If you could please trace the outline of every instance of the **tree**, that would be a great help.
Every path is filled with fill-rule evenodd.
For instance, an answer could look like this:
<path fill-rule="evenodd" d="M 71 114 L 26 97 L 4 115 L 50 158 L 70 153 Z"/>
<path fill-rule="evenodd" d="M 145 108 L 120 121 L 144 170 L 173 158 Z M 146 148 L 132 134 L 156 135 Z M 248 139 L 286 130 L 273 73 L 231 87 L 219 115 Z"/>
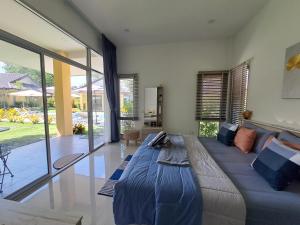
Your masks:
<path fill-rule="evenodd" d="M 127 114 L 132 114 L 133 112 L 133 101 L 127 100 L 129 99 L 124 99 L 124 101 L 122 109 L 121 108 L 122 113 Z"/>
<path fill-rule="evenodd" d="M 217 135 L 219 128 L 219 122 L 217 121 L 200 121 L 200 122 L 199 130 L 200 136 L 207 137 L 215 137 Z"/>
<path fill-rule="evenodd" d="M 18 73 L 20 74 L 27 75 L 34 81 L 39 85 L 41 86 L 41 75 L 40 71 L 24 67 L 18 65 L 10 64 L 6 63 L 3 67 L 6 73 Z M 53 74 L 48 73 L 47 72 L 45 77 L 46 79 L 46 86 L 53 86 L 54 84 L 54 78 Z"/>

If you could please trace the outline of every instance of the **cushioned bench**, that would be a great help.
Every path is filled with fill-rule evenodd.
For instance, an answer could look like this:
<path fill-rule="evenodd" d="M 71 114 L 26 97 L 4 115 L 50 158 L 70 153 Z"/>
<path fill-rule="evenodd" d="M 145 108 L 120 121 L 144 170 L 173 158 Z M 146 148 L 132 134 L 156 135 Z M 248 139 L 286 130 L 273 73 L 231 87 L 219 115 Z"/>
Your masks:
<path fill-rule="evenodd" d="M 219 165 L 229 177 L 240 191 L 243 196 L 247 206 L 247 220 L 246 225 L 300 225 L 300 181 L 293 182 L 288 188 L 283 191 L 274 191 L 269 185 L 251 166 L 252 161 L 256 158 L 256 153 L 245 154 L 241 152 L 235 147 L 229 147 L 219 142 L 214 138 L 198 138 L 207 150 Z"/>

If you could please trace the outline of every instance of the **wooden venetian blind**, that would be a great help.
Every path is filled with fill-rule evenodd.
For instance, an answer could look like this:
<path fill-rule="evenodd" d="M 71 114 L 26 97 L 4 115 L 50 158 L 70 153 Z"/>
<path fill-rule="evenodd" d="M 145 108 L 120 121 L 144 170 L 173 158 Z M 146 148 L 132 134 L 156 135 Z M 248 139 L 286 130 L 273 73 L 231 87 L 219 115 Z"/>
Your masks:
<path fill-rule="evenodd" d="M 217 121 L 225 121 L 227 113 L 227 101 L 228 79 L 228 71 L 218 71 L 214 72 L 199 72 L 197 76 L 197 85 L 196 108 L 196 120 Z"/>
<path fill-rule="evenodd" d="M 249 70 L 249 64 L 250 63 L 246 62 L 236 67 L 230 71 L 231 75 L 231 97 L 230 112 L 231 122 L 239 125 L 242 119 L 242 113 L 246 110 L 247 104 L 247 92 L 248 88 Z"/>
<path fill-rule="evenodd" d="M 138 96 L 139 84 L 138 75 L 136 74 L 120 74 L 119 77 L 119 82 L 120 88 L 119 86 L 120 94 L 120 101 L 123 101 L 120 105 L 120 120 L 138 120 L 139 117 L 138 112 Z"/>

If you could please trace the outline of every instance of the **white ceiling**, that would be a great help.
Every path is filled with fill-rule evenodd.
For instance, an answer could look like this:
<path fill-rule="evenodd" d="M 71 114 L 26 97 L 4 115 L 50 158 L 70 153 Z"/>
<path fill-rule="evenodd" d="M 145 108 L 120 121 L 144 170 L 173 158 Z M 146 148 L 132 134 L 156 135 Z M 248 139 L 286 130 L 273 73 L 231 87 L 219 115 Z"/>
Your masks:
<path fill-rule="evenodd" d="M 80 51 L 85 50 L 85 47 L 75 40 L 33 13 L 16 2 L 11 0 L 1 0 L 0 15 L 0 29 L 4 30 L 17 36 L 27 40 L 45 48 L 49 49 L 53 51 L 58 52 L 62 51 L 68 53 L 76 52 Z"/>
<path fill-rule="evenodd" d="M 264 5 L 269 0 L 83 0 L 69 0 L 101 31 L 104 33 L 118 45 L 137 45 L 154 44 L 170 42 L 189 41 L 203 39 L 214 39 L 230 37 L 240 30 Z M 215 23 L 208 23 L 209 20 L 215 20 Z M 129 29 L 131 32 L 125 32 L 124 29 Z"/>
<path fill-rule="evenodd" d="M 82 64 L 86 64 L 86 47 L 77 41 L 61 31 L 15 1 L 11 0 L 1 0 L 0 15 L 0 29 L 4 30 L 8 32 L 31 42 L 45 48 L 58 53 L 64 52 L 70 58 Z M 33 69 L 40 70 L 40 62 L 39 55 L 29 51 L 0 40 L 0 62 L 10 63 Z M 102 57 L 94 52 L 92 52 L 92 67 L 98 71 L 103 72 L 103 68 Z M 53 60 L 46 56 L 45 61 L 46 71 L 53 74 Z M 72 65 L 71 70 L 72 75 L 78 75 L 85 74 L 86 72 L 73 66 Z"/>

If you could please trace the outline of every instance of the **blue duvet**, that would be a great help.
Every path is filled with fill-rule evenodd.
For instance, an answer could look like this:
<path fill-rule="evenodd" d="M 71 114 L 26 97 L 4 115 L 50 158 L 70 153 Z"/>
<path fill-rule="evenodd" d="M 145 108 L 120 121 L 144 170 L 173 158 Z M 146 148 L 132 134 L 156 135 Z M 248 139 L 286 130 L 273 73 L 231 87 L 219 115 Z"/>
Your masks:
<path fill-rule="evenodd" d="M 159 150 L 147 146 L 147 143 L 152 139 L 154 135 L 149 135 L 134 155 L 121 177 L 119 181 L 115 186 L 115 191 L 113 201 L 113 211 L 116 225 L 140 224 L 153 225 L 201 225 L 202 209 L 202 205 L 201 194 L 198 187 L 197 180 L 193 173 L 191 167 L 184 167 L 158 164 L 156 161 L 159 154 Z"/>

